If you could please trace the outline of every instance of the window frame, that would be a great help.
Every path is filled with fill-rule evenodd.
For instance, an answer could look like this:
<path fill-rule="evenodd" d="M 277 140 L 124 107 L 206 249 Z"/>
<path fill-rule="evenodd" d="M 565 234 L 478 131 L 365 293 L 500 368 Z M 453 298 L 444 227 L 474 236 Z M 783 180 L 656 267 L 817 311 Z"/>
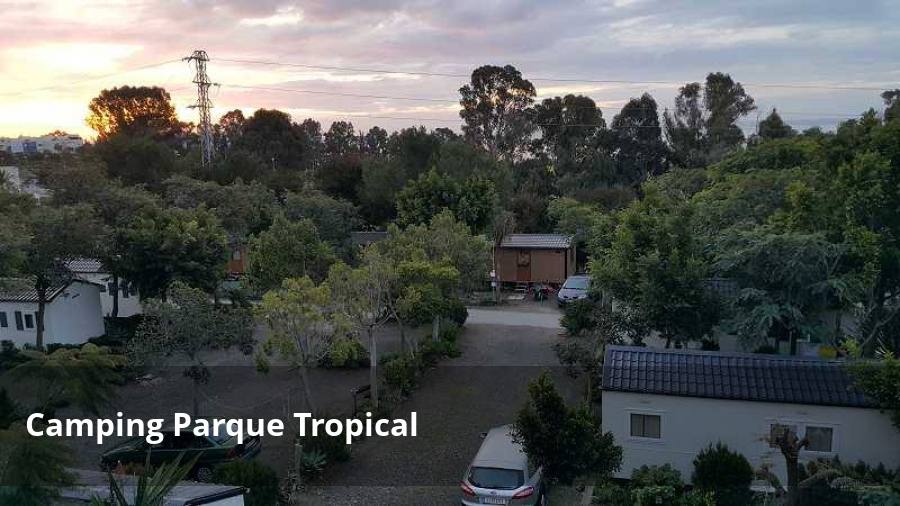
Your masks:
<path fill-rule="evenodd" d="M 14 315 L 15 325 L 16 330 L 21 332 L 25 330 L 24 327 L 23 315 L 22 311 L 14 311 Z"/>
<path fill-rule="evenodd" d="M 9 327 L 9 323 L 6 311 L 0 311 L 0 328 L 7 328 Z"/>
<path fill-rule="evenodd" d="M 828 422 L 813 420 L 809 420 L 778 418 L 766 418 L 766 433 L 771 437 L 771 427 L 777 424 L 796 427 L 797 435 L 801 439 L 806 438 L 807 431 L 809 427 L 827 429 L 831 429 L 831 447 L 830 451 L 812 450 L 805 447 L 800 450 L 800 456 L 816 458 L 821 457 L 833 457 L 839 453 L 840 443 L 840 424 L 832 422 Z M 769 441 L 766 446 L 773 450 L 777 450 L 777 446 L 773 446 Z"/>
<path fill-rule="evenodd" d="M 663 443 L 665 436 L 665 432 L 663 426 L 665 411 L 641 409 L 627 409 L 625 416 L 625 428 L 628 439 L 634 441 L 648 443 Z M 641 436 L 632 434 L 632 426 L 631 424 L 633 415 L 644 416 L 653 416 L 659 418 L 659 437 Z"/>
<path fill-rule="evenodd" d="M 33 330 L 36 325 L 36 316 L 32 313 L 23 313 L 24 326 L 26 330 Z"/>

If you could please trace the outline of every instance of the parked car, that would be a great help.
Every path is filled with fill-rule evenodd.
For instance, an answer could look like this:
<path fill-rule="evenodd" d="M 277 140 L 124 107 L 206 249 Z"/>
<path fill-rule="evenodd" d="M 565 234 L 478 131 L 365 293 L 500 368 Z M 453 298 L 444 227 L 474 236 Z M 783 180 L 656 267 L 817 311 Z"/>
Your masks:
<path fill-rule="evenodd" d="M 200 454 L 192 474 L 199 481 L 209 481 L 212 477 L 213 468 L 219 464 L 242 459 L 249 460 L 258 455 L 261 449 L 261 441 L 259 437 L 251 437 L 242 444 L 237 444 L 237 438 L 228 435 L 204 437 L 195 435 L 191 432 L 182 432 L 177 437 L 172 430 L 164 430 L 162 443 L 151 445 L 142 437 L 130 438 L 101 455 L 101 468 L 105 470 L 114 468 L 120 464 L 144 464 L 148 462 L 152 466 L 175 460 L 179 454 L 184 453 L 183 461 L 189 461 Z"/>
<path fill-rule="evenodd" d="M 511 425 L 495 427 L 485 434 L 480 448 L 464 475 L 460 484 L 461 492 L 461 505 L 472 506 L 489 504 L 515 506 L 535 506 L 547 504 L 542 476 L 542 468 L 533 469 L 521 445 L 515 442 L 511 434 Z"/>
<path fill-rule="evenodd" d="M 557 293 L 557 301 L 559 306 L 562 307 L 566 304 L 573 301 L 583 299 L 588 297 L 590 285 L 590 278 L 586 275 L 573 275 L 568 278 Z"/>

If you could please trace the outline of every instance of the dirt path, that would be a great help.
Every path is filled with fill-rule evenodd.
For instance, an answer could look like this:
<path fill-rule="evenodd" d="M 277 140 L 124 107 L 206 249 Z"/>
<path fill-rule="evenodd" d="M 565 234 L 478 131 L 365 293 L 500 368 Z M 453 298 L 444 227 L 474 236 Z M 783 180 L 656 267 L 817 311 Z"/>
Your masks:
<path fill-rule="evenodd" d="M 561 339 L 553 322 L 558 320 L 558 314 L 525 316 L 519 311 L 472 310 L 464 333 L 461 337 L 462 357 L 444 362 L 429 372 L 411 398 L 395 412 L 395 416 L 408 417 L 411 411 L 416 411 L 419 422 L 419 436 L 415 438 L 382 438 L 366 440 L 354 448 L 353 458 L 345 464 L 334 467 L 327 479 L 328 486 L 314 487 L 306 504 L 411 504 L 453 504 L 457 497 L 459 480 L 481 443 L 479 434 L 495 426 L 511 423 L 527 398 L 526 384 L 544 370 L 551 370 L 561 391 L 572 400 L 578 399 L 579 386 L 559 369 L 552 345 Z M 533 326 L 510 325 L 522 321 L 537 324 Z"/>

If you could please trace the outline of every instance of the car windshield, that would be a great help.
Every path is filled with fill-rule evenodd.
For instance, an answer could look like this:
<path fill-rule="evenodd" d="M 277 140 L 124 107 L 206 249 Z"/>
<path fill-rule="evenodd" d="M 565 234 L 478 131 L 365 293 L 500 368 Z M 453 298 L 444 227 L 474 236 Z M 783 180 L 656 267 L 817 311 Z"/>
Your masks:
<path fill-rule="evenodd" d="M 589 279 L 585 277 L 580 277 L 574 278 L 574 277 L 568 279 L 564 284 L 563 288 L 569 289 L 584 290 L 588 289 Z"/>
<path fill-rule="evenodd" d="M 524 474 L 521 470 L 479 467 L 472 467 L 469 477 L 469 482 L 473 485 L 480 488 L 495 489 L 515 489 L 523 485 L 524 481 Z"/>

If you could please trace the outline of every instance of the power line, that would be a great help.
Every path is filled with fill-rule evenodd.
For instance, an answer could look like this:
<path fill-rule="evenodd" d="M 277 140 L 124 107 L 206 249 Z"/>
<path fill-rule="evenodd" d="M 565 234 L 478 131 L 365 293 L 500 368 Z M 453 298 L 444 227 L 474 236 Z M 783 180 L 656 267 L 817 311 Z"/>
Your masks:
<path fill-rule="evenodd" d="M 373 68 L 307 64 L 300 63 L 263 60 L 217 58 L 216 60 L 231 63 L 304 68 L 308 69 L 366 73 L 389 75 L 393 74 L 430 77 L 445 77 L 469 79 L 471 74 L 422 71 L 410 71 Z M 604 84 L 629 84 L 636 85 L 649 84 L 681 86 L 691 81 L 646 80 L 599 79 L 589 78 L 553 77 L 539 77 L 529 77 L 528 81 Z M 884 91 L 885 87 L 868 86 L 849 84 L 781 83 L 755 82 L 741 82 L 742 85 L 759 87 L 797 89 L 851 90 L 868 91 Z"/>
<path fill-rule="evenodd" d="M 158 67 L 182 61 L 181 59 L 175 59 L 129 68 L 116 72 L 82 79 L 62 84 L 51 85 L 27 90 L 23 90 L 16 92 L 8 92 L 0 93 L 3 96 L 18 96 L 35 92 L 48 91 L 58 89 L 67 88 L 76 85 L 85 83 L 119 76 L 125 74 Z"/>
<path fill-rule="evenodd" d="M 453 104 L 458 105 L 459 99 L 446 99 L 430 97 L 418 97 L 387 95 L 364 94 L 295 88 L 291 88 L 220 83 L 221 87 L 251 90 L 306 94 L 360 98 L 429 102 Z M 793 116 L 813 116 L 823 118 L 842 118 L 855 116 L 857 113 L 819 112 L 801 112 L 779 111 L 779 114 Z M 622 107 L 596 106 L 595 109 L 613 111 L 622 110 Z M 642 107 L 633 107 L 628 110 L 634 111 L 659 110 L 654 108 Z M 574 109 L 591 109 L 587 106 L 577 106 Z M 566 109 L 573 109 L 572 106 Z"/>

